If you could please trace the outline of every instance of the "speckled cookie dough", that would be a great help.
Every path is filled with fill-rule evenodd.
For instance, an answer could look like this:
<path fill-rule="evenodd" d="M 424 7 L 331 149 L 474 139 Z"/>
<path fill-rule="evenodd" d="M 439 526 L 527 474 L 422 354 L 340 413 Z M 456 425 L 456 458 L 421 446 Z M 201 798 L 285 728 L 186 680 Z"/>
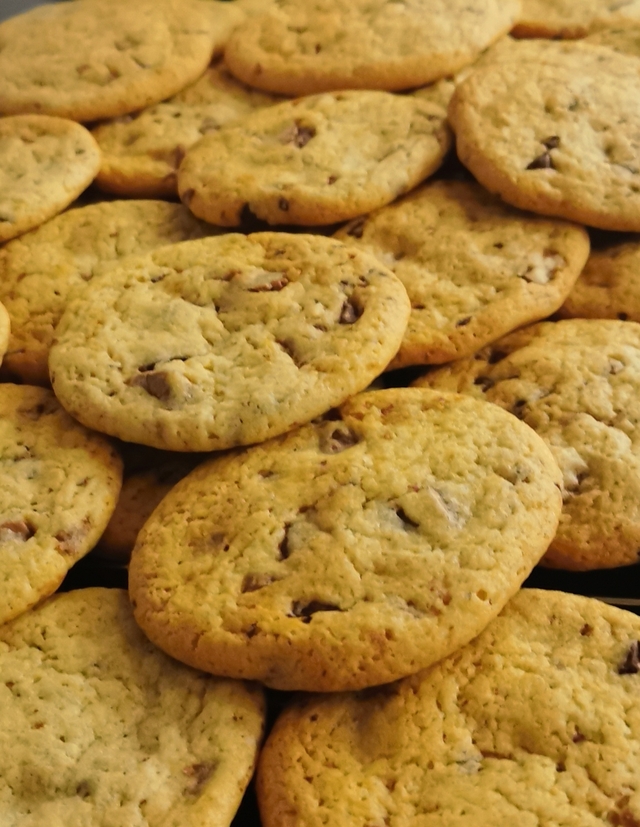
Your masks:
<path fill-rule="evenodd" d="M 139 534 L 130 565 L 130 591 L 137 621 L 154 642 L 178 659 L 214 673 L 260 680 L 273 688 L 330 691 L 364 688 L 408 675 L 444 657 L 478 634 L 520 586 L 554 536 L 561 505 L 559 469 L 539 436 L 499 408 L 465 397 L 407 387 L 358 394 L 333 413 L 288 435 L 201 465 L 170 492 Z"/>
<path fill-rule="evenodd" d="M 614 827 L 632 827 L 640 822 L 640 719 L 637 713 L 640 698 L 639 617 L 590 599 L 557 592 L 522 590 L 476 640 L 436 667 L 379 690 L 299 700 L 280 716 L 260 756 L 257 789 L 263 827 L 361 827 L 367 825 L 438 827 Z"/>
<path fill-rule="evenodd" d="M 495 342 L 471 359 L 462 360 L 424 375 L 416 384 L 437 389 L 462 391 L 498 404 L 532 427 L 549 445 L 563 472 L 563 509 L 558 532 L 542 562 L 552 567 L 580 570 L 615 567 L 638 562 L 640 542 L 640 325 L 634 322 L 576 319 L 530 326 Z"/>
<path fill-rule="evenodd" d="M 100 167 L 100 151 L 90 132 L 80 125 L 61 118 L 36 115 L 19 116 L 0 118 L 0 242 L 4 242 L 41 224 L 63 210 L 93 181 Z"/>
<path fill-rule="evenodd" d="M 640 0 L 522 0 L 522 10 L 513 31 L 517 37 L 554 38 L 581 38 L 594 30 L 623 25 L 628 22 L 640 21 Z"/>
<path fill-rule="evenodd" d="M 50 391 L 42 388 L 4 383 L 0 387 L 0 624 L 16 617 L 56 590 L 73 564 L 91 550 L 104 530 L 116 503 L 122 480 L 121 462 L 115 450 L 103 436 L 87 431 L 66 414 Z"/>
<path fill-rule="evenodd" d="M 201 827 L 229 827 L 254 768 L 264 724 L 264 702 L 260 688 L 203 675 L 178 664 L 151 645 L 135 624 L 125 591 L 93 588 L 58 595 L 12 623 L 0 627 L 0 697 L 2 724 L 0 731 L 0 817 L 3 827 Z"/>
<path fill-rule="evenodd" d="M 5 303 L 12 321 L 12 332 L 5 364 L 11 373 L 30 383 L 47 385 L 49 381 L 47 359 L 55 328 L 71 295 L 84 287 L 97 274 L 116 266 L 127 256 L 143 253 L 164 245 L 205 236 L 215 232 L 215 228 L 198 220 L 182 205 L 150 200 L 138 201 L 133 200 L 104 202 L 70 210 L 0 249 L 0 301 Z"/>
<path fill-rule="evenodd" d="M 281 98 L 253 90 L 234 79 L 221 63 L 215 63 L 196 82 L 169 100 L 137 113 L 104 123 L 92 131 L 103 154 L 102 164 L 95 183 L 105 191 L 127 196 L 150 197 L 174 196 L 177 192 L 177 169 L 188 148 L 204 135 L 216 131 L 224 124 L 238 119 L 257 109 L 279 102 Z"/>
<path fill-rule="evenodd" d="M 562 222 L 539 219 L 508 207 L 475 183 L 455 181 L 436 181 L 374 214 L 356 219 L 336 233 L 336 237 L 360 249 L 374 254 L 401 279 L 411 300 L 412 312 L 402 344 L 390 367 L 440 363 L 470 355 L 486 344 L 524 324 L 544 318 L 557 310 L 575 282 L 589 254 L 589 238 L 584 228 Z"/>
<path fill-rule="evenodd" d="M 421 98 L 371 91 L 348 91 L 311 96 L 258 111 L 201 139 L 186 155 L 178 171 L 179 196 L 197 216 L 220 226 L 238 226 L 247 212 L 271 224 L 321 225 L 347 220 L 382 206 L 420 183 L 440 166 L 452 142 L 444 108 Z"/>
<path fill-rule="evenodd" d="M 264 15 L 249 17 L 231 36 L 225 54 L 230 70 L 244 82 L 261 89 L 288 95 L 299 95 L 350 88 L 396 91 L 417 87 L 454 73 L 472 61 L 496 39 L 510 30 L 520 10 L 520 3 L 516 0 L 408 0 L 399 3 L 382 0 L 310 0 L 304 3 L 289 0 L 276 5 Z"/>
<path fill-rule="evenodd" d="M 581 43 L 554 44 L 542 40 L 536 60 L 536 44 L 529 43 L 520 60 L 501 61 L 477 70 L 457 87 L 449 107 L 449 116 L 456 135 L 458 155 L 482 185 L 513 205 L 545 215 L 551 215 L 610 230 L 640 231 L 640 168 L 637 161 L 640 150 L 640 112 L 636 104 L 640 91 L 640 75 L 637 58 L 613 52 L 607 47 Z"/>
<path fill-rule="evenodd" d="M 399 347 L 410 312 L 409 300 L 401 282 L 372 256 L 351 249 L 335 239 L 302 234 L 260 233 L 248 236 L 230 234 L 173 245 L 137 258 L 95 280 L 68 304 L 50 353 L 49 364 L 54 390 L 68 411 L 85 424 L 120 438 L 170 450 L 208 451 L 257 442 L 284 432 L 319 415 L 365 387 L 382 372 Z"/>
<path fill-rule="evenodd" d="M 109 0 L 80 0 L 72 3 L 59 3 L 40 6 L 0 23 L 0 114 L 43 113 L 84 121 L 118 116 L 143 108 L 175 94 L 203 73 L 216 49 L 221 49 L 233 28 L 244 16 L 230 3 L 215 4 L 213 0 L 138 0 L 132 3 Z"/>

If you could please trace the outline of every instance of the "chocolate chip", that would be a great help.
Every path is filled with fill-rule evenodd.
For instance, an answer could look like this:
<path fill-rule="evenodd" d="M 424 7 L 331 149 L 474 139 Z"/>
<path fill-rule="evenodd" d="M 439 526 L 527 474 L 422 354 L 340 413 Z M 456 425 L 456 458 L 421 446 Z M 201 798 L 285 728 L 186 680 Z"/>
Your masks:
<path fill-rule="evenodd" d="M 249 288 L 249 292 L 265 292 L 280 291 L 289 283 L 289 279 L 283 274 L 279 274 L 271 280 L 265 283 L 259 284 L 253 287 Z"/>
<path fill-rule="evenodd" d="M 402 507 L 398 507 L 395 509 L 397 515 L 402 522 L 406 528 L 419 528 L 419 523 L 410 518 L 406 513 Z"/>
<path fill-rule="evenodd" d="M 218 130 L 220 126 L 217 121 L 213 118 L 205 118 L 201 123 L 198 131 L 202 134 L 207 134 Z"/>
<path fill-rule="evenodd" d="M 187 788 L 186 792 L 192 795 L 197 795 L 216 768 L 216 764 L 203 762 L 191 765 L 183 769 L 183 773 L 191 779 L 191 782 Z"/>
<path fill-rule="evenodd" d="M 618 668 L 618 674 L 622 675 L 627 674 L 637 674 L 640 670 L 640 641 L 636 640 L 631 643 L 628 650 L 624 661 Z"/>
<path fill-rule="evenodd" d="M 140 387 L 150 395 L 164 402 L 168 401 L 172 395 L 172 391 L 168 381 L 167 374 L 161 371 L 155 372 L 151 371 L 149 372 L 143 372 L 132 378 L 128 383 L 133 387 Z"/>
<path fill-rule="evenodd" d="M 468 316 L 461 319 L 456 322 L 456 327 L 462 327 L 468 325 L 470 322 L 472 317 Z"/>
<path fill-rule="evenodd" d="M 303 147 L 316 135 L 316 131 L 314 127 L 306 126 L 300 121 L 296 121 L 281 133 L 278 139 L 281 144 L 292 144 L 299 148 Z"/>
<path fill-rule="evenodd" d="M 327 180 L 327 184 L 330 185 L 334 184 L 338 179 L 338 176 L 334 175 L 330 175 Z"/>
<path fill-rule="evenodd" d="M 5 521 L 0 526 L 0 541 L 18 541 L 25 542 L 33 536 L 36 530 L 31 524 L 24 520 Z"/>
<path fill-rule="evenodd" d="M 357 238 L 362 238 L 364 229 L 366 222 L 366 217 L 360 217 L 351 224 L 346 231 L 348 235 Z"/>
<path fill-rule="evenodd" d="M 486 392 L 490 389 L 495 385 L 495 381 L 489 377 L 485 376 L 479 376 L 474 379 L 474 385 L 481 387 L 482 390 Z"/>
<path fill-rule="evenodd" d="M 278 202 L 278 206 L 280 210 L 285 211 L 285 212 L 289 210 L 289 202 L 288 200 L 284 198 L 280 198 Z"/>
<path fill-rule="evenodd" d="M 556 135 L 544 139 L 540 142 L 549 150 L 557 148 L 560 144 L 560 137 Z"/>
<path fill-rule="evenodd" d="M 306 604 L 301 601 L 295 601 L 292 605 L 291 612 L 291 616 L 302 618 L 303 622 L 309 623 L 312 616 L 316 613 L 321 612 L 342 611 L 339 606 L 318 601 L 312 601 Z"/>
<path fill-rule="evenodd" d="M 589 636 L 591 635 L 593 631 L 593 627 L 589 624 L 584 624 L 580 630 L 580 634 L 583 636 Z"/>
<path fill-rule="evenodd" d="M 511 413 L 520 419 L 524 416 L 524 409 L 528 401 L 524 399 L 517 399 L 511 408 Z"/>
<path fill-rule="evenodd" d="M 339 323 L 344 324 L 351 324 L 355 323 L 362 313 L 356 306 L 351 299 L 346 299 L 342 306 L 339 318 Z"/>
<path fill-rule="evenodd" d="M 280 558 L 280 560 L 285 560 L 290 556 L 289 539 L 289 532 L 291 525 L 290 523 L 285 523 L 284 528 L 284 535 L 278 546 Z"/>
<path fill-rule="evenodd" d="M 359 440 L 358 436 L 354 433 L 345 425 L 342 422 L 340 425 L 331 427 L 327 432 L 327 430 L 321 435 L 319 448 L 323 453 L 332 454 L 339 453 L 357 444 Z"/>
<path fill-rule="evenodd" d="M 83 780 L 77 785 L 76 790 L 76 794 L 81 798 L 85 799 L 91 795 L 91 788 L 89 783 L 87 780 Z"/>
<path fill-rule="evenodd" d="M 586 741 L 586 737 L 577 727 L 576 730 L 574 734 L 572 739 L 573 743 L 580 743 Z"/>
<path fill-rule="evenodd" d="M 548 151 L 545 151 L 530 162 L 526 168 L 527 170 L 548 169 L 554 169 L 552 158 Z"/>
<path fill-rule="evenodd" d="M 87 520 L 81 525 L 69 530 L 63 530 L 57 533 L 55 537 L 57 544 L 56 548 L 60 553 L 74 555 L 81 550 L 84 540 L 88 532 L 89 524 Z"/>
<path fill-rule="evenodd" d="M 242 583 L 241 590 L 242 593 L 257 591 L 267 586 L 276 581 L 276 578 L 266 573 L 250 573 L 245 576 Z"/>

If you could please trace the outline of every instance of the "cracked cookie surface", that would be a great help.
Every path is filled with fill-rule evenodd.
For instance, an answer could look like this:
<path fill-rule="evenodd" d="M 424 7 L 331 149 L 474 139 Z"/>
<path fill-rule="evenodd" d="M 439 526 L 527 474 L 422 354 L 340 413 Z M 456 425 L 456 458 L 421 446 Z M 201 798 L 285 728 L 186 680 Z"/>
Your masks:
<path fill-rule="evenodd" d="M 383 370 L 398 349 L 411 310 L 403 284 L 373 257 L 351 249 L 335 239 L 301 234 L 261 233 L 248 236 L 229 234 L 172 245 L 136 259 L 96 279 L 68 304 L 49 355 L 52 386 L 67 409 L 83 423 L 126 440 L 172 450 L 217 450 L 264 440 L 319 415 L 365 387 Z"/>
<path fill-rule="evenodd" d="M 497 614 L 543 554 L 554 533 L 560 509 L 559 471 L 547 448 L 531 430 L 497 408 L 459 395 L 405 388 L 361 393 L 322 419 L 276 439 L 201 465 L 167 496 L 139 534 L 130 565 L 130 589 L 137 621 L 154 642 L 178 659 L 218 674 L 257 679 L 274 688 L 331 691 L 360 688 L 393 680 L 436 662 L 471 639 Z"/>
<path fill-rule="evenodd" d="M 640 823 L 640 790 L 637 768 L 640 757 L 640 681 L 638 653 L 640 619 L 635 615 L 580 596 L 524 589 L 518 593 L 477 639 L 433 668 L 396 683 L 367 692 L 300 699 L 281 715 L 264 747 L 259 764 L 257 788 L 263 827 L 302 827 L 418 824 L 422 827 L 490 827 L 535 826 L 574 827 L 631 826 Z"/>
<path fill-rule="evenodd" d="M 215 228 L 196 219 L 181 205 L 149 200 L 139 201 L 132 200 L 97 203 L 68 211 L 0 249 L 0 301 L 4 302 L 11 318 L 12 328 L 5 364 L 9 371 L 29 383 L 45 385 L 49 383 L 47 360 L 55 329 L 72 294 L 81 289 L 98 274 L 118 265 L 123 258 L 175 242 L 202 237 L 216 232 Z"/>
<path fill-rule="evenodd" d="M 4 383 L 0 385 L 0 553 L 0 624 L 17 616 L 56 590 L 73 564 L 90 551 L 101 535 L 115 506 L 122 480 L 122 465 L 116 451 L 102 435 L 90 432 L 69 417 L 48 389 Z"/>
<path fill-rule="evenodd" d="M 232 34 L 225 53 L 231 71 L 245 82 L 258 88 L 290 95 L 301 95 L 338 89 L 357 88 L 397 91 L 419 86 L 452 74 L 471 62 L 499 36 L 509 31 L 520 9 L 518 0 L 404 0 L 397 2 L 382 0 L 354 0 L 347 4 L 338 0 L 311 0 L 305 3 L 280 1 L 264 15 L 251 17 Z"/>
<path fill-rule="evenodd" d="M 558 309 L 580 273 L 589 252 L 589 239 L 584 229 L 564 222 L 544 220 L 513 210 L 472 182 L 438 181 L 369 216 L 356 219 L 336 233 L 336 237 L 357 248 L 374 254 L 399 277 L 407 290 L 413 308 L 401 348 L 389 367 L 440 363 L 470 355 L 489 342 L 524 324 L 546 317 Z"/>
<path fill-rule="evenodd" d="M 424 99 L 372 91 L 349 91 L 317 95 L 276 105 L 249 115 L 236 125 L 228 125 L 201 140 L 189 150 L 178 171 L 179 196 L 197 216 L 220 226 L 239 226 L 246 211 L 271 224 L 321 225 L 353 218 L 385 204 L 414 187 L 439 167 L 452 142 L 443 108 Z"/>
<path fill-rule="evenodd" d="M 478 352 L 474 358 L 466 359 L 426 374 L 416 385 L 468 393 L 502 406 L 535 430 L 547 442 L 563 473 L 563 509 L 557 534 L 542 562 L 553 567 L 577 570 L 615 567 L 637 563 L 640 541 L 640 323 L 576 318 L 555 323 L 545 322 L 517 331 Z"/>
<path fill-rule="evenodd" d="M 0 242 L 6 241 L 37 226 L 63 210 L 91 184 L 100 168 L 100 151 L 93 137 L 83 126 L 61 118 L 38 115 L 20 115 L 0 119 Z"/>
<path fill-rule="evenodd" d="M 126 591 L 92 588 L 58 595 L 10 624 L 0 627 L 0 696 L 2 700 L 2 728 L 0 762 L 0 811 L 3 827 L 43 827 L 54 824 L 81 827 L 200 827 L 204 824 L 229 827 L 254 767 L 264 723 L 264 702 L 260 688 L 206 676 L 176 663 L 150 644 L 134 623 Z"/>
<path fill-rule="evenodd" d="M 637 58 L 591 44 L 541 41 L 539 47 L 528 41 L 520 59 L 505 60 L 478 70 L 457 87 L 449 106 L 449 116 L 455 132 L 459 157 L 483 186 L 515 206 L 608 230 L 640 230 L 640 168 L 637 161 L 640 148 L 640 116 L 635 102 L 640 94 L 640 76 Z"/>

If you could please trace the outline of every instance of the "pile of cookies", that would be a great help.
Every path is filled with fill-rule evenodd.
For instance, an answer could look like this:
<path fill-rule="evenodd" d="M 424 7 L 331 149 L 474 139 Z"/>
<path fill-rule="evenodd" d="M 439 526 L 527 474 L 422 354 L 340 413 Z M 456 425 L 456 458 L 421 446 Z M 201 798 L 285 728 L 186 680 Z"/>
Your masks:
<path fill-rule="evenodd" d="M 634 282 L 640 227 L 640 2 L 530 0 L 231 0 L 77 0 L 34 10 L 0 24 L 0 421 L 3 437 L 0 506 L 0 822 L 8 827 L 168 827 L 230 825 L 257 766 L 258 827 L 454 825 L 640 825 L 640 618 L 592 599 L 520 587 L 538 564 L 582 572 L 636 564 L 640 546 L 640 328 Z M 128 566 L 128 592 L 102 586 L 58 592 L 70 568 L 91 556 Z"/>

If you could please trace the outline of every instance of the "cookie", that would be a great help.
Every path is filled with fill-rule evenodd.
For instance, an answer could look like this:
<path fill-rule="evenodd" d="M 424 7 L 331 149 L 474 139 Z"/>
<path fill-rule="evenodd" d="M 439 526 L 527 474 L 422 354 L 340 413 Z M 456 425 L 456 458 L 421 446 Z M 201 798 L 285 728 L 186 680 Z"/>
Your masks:
<path fill-rule="evenodd" d="M 3 825 L 33 827 L 44 825 L 126 825 L 130 827 L 196 827 L 203 825 L 230 825 L 254 766 L 264 724 L 264 701 L 259 688 L 200 674 L 169 659 L 148 642 L 134 622 L 125 591 L 93 588 L 58 595 L 10 624 L 0 627 L 0 692 L 2 699 L 2 726 L 0 760 L 0 815 Z"/>
<path fill-rule="evenodd" d="M 0 242 L 6 241 L 37 226 L 63 210 L 94 180 L 100 166 L 100 151 L 90 133 L 79 124 L 60 118 L 36 115 L 19 116 L 0 118 Z"/>
<path fill-rule="evenodd" d="M 369 216 L 356 219 L 337 232 L 336 237 L 379 258 L 404 284 L 413 307 L 401 348 L 389 367 L 442 363 L 473 354 L 484 345 L 525 324 L 545 317 L 557 310 L 577 279 L 589 254 L 589 238 L 584 228 L 562 222 L 539 219 L 508 207 L 475 183 L 460 181 L 438 181 L 427 185 L 403 199 Z"/>
<path fill-rule="evenodd" d="M 271 224 L 322 225 L 350 219 L 379 207 L 410 190 L 438 168 L 450 146 L 450 136 L 443 108 L 419 98 L 372 91 L 346 91 L 285 102 L 256 112 L 205 137 L 189 150 L 178 171 L 179 196 L 197 216 L 220 226 L 237 227 L 247 213 Z"/>
<path fill-rule="evenodd" d="M 274 688 L 328 691 L 356 689 L 394 680 L 440 660 L 478 634 L 521 584 L 553 538 L 560 509 L 559 472 L 542 440 L 500 409 L 462 396 L 399 388 L 358 394 L 325 418 L 278 439 L 203 464 L 167 495 L 140 533 L 130 563 L 130 590 L 137 620 L 150 639 L 177 659 L 219 675 L 257 679 Z"/>
<path fill-rule="evenodd" d="M 71 295 L 84 288 L 96 274 L 118 265 L 127 256 L 143 253 L 164 245 L 211 234 L 215 229 L 195 219 L 185 207 L 161 201 L 105 201 L 68 211 L 35 230 L 8 244 L 0 250 L 0 301 L 5 303 L 12 320 L 12 333 L 5 365 L 10 373 L 34 384 L 48 384 L 48 354 L 55 328 Z"/>
<path fill-rule="evenodd" d="M 221 125 L 238 119 L 257 109 L 271 105 L 281 99 L 251 89 L 236 81 L 219 62 L 209 68 L 201 78 L 169 100 L 134 114 L 101 124 L 92 131 L 103 153 L 102 164 L 96 180 L 97 185 L 104 191 L 126 196 L 151 197 L 173 196 L 177 193 L 176 171 L 188 148 L 204 135 L 216 131 Z"/>
<path fill-rule="evenodd" d="M 590 32 L 598 29 L 624 25 L 628 22 L 640 21 L 640 2 L 636 0 L 620 0 L 616 2 L 609 0 L 522 0 L 522 11 L 512 32 L 517 37 L 553 38 L 582 38 Z"/>
<path fill-rule="evenodd" d="M 417 384 L 436 389 L 469 393 L 503 407 L 534 429 L 548 444 L 563 473 L 563 510 L 557 534 L 542 562 L 550 567 L 577 570 L 608 568 L 636 563 L 640 546 L 640 511 L 638 496 L 640 482 L 640 325 L 633 322 L 576 319 L 531 326 L 495 342 L 471 359 L 463 360 L 425 375 Z"/>
<path fill-rule="evenodd" d="M 423 827 L 510 827 L 514 825 L 555 825 L 569 827 L 636 824 L 640 822 L 640 789 L 637 768 L 640 757 L 640 720 L 635 711 L 640 700 L 639 617 L 588 598 L 554 592 L 522 590 L 476 640 L 435 667 L 397 683 L 366 692 L 300 699 L 282 713 L 265 745 L 259 762 L 257 788 L 263 827 L 303 827 L 419 824 Z"/>
<path fill-rule="evenodd" d="M 80 0 L 76 2 L 38 7 L 0 23 L 0 114 L 16 114 L 33 112 L 60 116 L 80 121 L 89 121 L 118 116 L 143 108 L 175 94 L 205 71 L 216 48 L 220 49 L 242 15 L 228 3 L 213 4 L 213 0 L 136 0 L 135 4 L 108 0 Z"/>
<path fill-rule="evenodd" d="M 604 46 L 620 53 L 632 55 L 636 57 L 640 57 L 640 11 L 637 20 L 618 27 L 605 29 L 594 33 L 585 38 L 585 43 L 601 46 Z"/>
<path fill-rule="evenodd" d="M 169 450 L 206 451 L 263 441 L 318 416 L 368 385 L 384 368 L 399 347 L 411 308 L 403 285 L 373 257 L 354 251 L 334 239 L 301 234 L 259 233 L 248 236 L 229 234 L 169 246 L 140 257 L 96 280 L 70 302 L 58 327 L 49 362 L 53 388 L 67 410 L 85 424 L 120 438 Z"/>
<path fill-rule="evenodd" d="M 590 44 L 542 43 L 538 60 L 534 56 L 536 46 L 530 43 L 519 61 L 495 63 L 478 70 L 457 87 L 449 107 L 449 116 L 456 135 L 458 156 L 480 182 L 510 204 L 545 215 L 561 217 L 603 229 L 635 231 L 640 229 L 640 170 L 637 163 L 640 116 L 635 103 L 640 90 L 640 78 L 636 58 Z"/>
<path fill-rule="evenodd" d="M 56 590 L 71 566 L 92 549 L 104 530 L 116 503 L 122 479 L 121 461 L 114 449 L 104 437 L 86 430 L 67 416 L 49 389 L 20 385 L 0 384 L 0 575 L 0 624 L 16 617 Z"/>
<path fill-rule="evenodd" d="M 1 364 L 8 347 L 10 334 L 10 317 L 4 305 L 0 303 L 0 364 Z"/>
<path fill-rule="evenodd" d="M 127 563 L 139 532 L 156 507 L 175 485 L 203 459 L 202 454 L 168 454 L 160 459 L 153 468 L 136 472 L 125 478 L 115 509 L 96 548 L 96 552 L 117 562 Z"/>
<path fill-rule="evenodd" d="M 628 320 L 640 322 L 640 287 L 637 283 L 637 273 L 640 266 L 640 245 L 637 239 L 619 244 L 614 244 L 592 251 L 584 269 L 575 285 L 559 311 L 560 316 L 564 318 L 601 318 Z"/>
<path fill-rule="evenodd" d="M 410 0 L 401 4 L 375 0 L 359 0 L 346 4 L 340 0 L 316 0 L 304 4 L 290 0 L 259 16 L 251 16 L 231 34 L 224 56 L 232 73 L 250 86 L 287 95 L 302 95 L 342 89 L 376 89 L 396 91 L 417 87 L 454 73 L 471 62 L 496 39 L 510 30 L 516 19 L 521 5 L 515 0 L 448 0 Z"/>

